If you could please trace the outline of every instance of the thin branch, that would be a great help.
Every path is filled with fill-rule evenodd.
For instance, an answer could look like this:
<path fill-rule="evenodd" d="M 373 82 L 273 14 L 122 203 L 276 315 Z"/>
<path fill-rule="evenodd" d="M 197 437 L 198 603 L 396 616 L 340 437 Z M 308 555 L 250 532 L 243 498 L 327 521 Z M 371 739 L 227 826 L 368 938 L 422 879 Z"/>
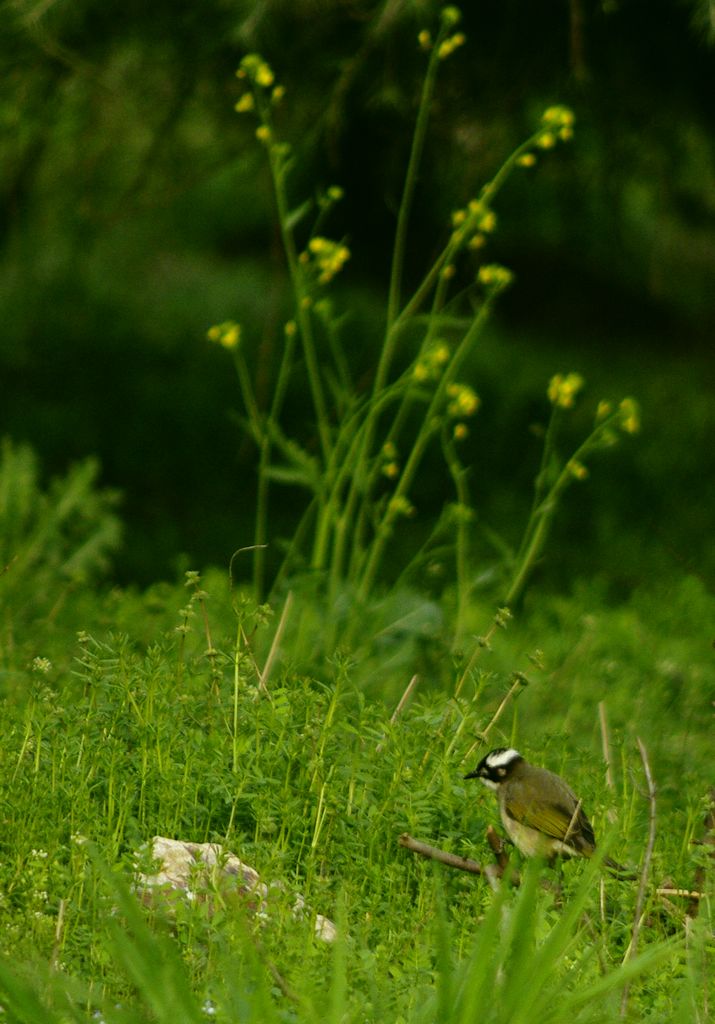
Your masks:
<path fill-rule="evenodd" d="M 637 736 L 637 741 L 646 779 L 649 805 L 649 823 L 648 838 L 641 872 L 639 888 L 637 893 L 633 927 L 631 939 L 623 963 L 633 959 L 636 955 L 640 929 L 642 920 L 649 874 L 655 842 L 656 828 L 656 788 L 651 772 L 646 749 L 641 739 Z M 628 982 L 623 991 L 620 1010 L 621 1017 L 626 1016 L 630 987 Z"/>
<path fill-rule="evenodd" d="M 390 723 L 392 726 L 401 714 L 415 689 L 419 679 L 416 673 L 411 679 L 401 697 L 390 719 Z M 380 753 L 384 747 L 387 738 L 385 734 L 376 746 L 376 753 Z"/>
<path fill-rule="evenodd" d="M 522 673 L 516 672 L 514 675 L 514 681 L 507 693 L 502 699 L 492 718 L 485 728 L 479 734 L 477 739 L 471 746 L 462 760 L 468 760 L 473 754 L 478 747 L 484 744 L 489 733 L 495 725 L 519 688 L 524 686 L 526 677 Z"/>
<path fill-rule="evenodd" d="M 493 825 L 487 826 L 487 841 L 495 856 L 498 866 L 503 874 L 506 869 L 509 859 L 503 839 L 499 835 Z"/>
<path fill-rule="evenodd" d="M 599 721 L 601 736 L 603 760 L 606 766 L 606 785 L 611 792 L 615 792 L 615 783 L 613 773 L 609 727 L 605 702 L 601 701 L 598 706 Z M 615 822 L 617 817 L 616 812 L 614 807 L 610 807 L 606 813 L 606 816 L 611 823 Z"/>
<path fill-rule="evenodd" d="M 655 890 L 656 895 L 661 896 L 676 896 L 690 899 L 696 902 L 706 897 L 704 893 L 699 891 L 682 888 L 660 887 Z"/>
<path fill-rule="evenodd" d="M 573 812 L 567 829 L 562 842 L 566 843 L 571 835 L 572 835 L 578 818 L 581 811 L 582 801 L 578 799 Z"/>
<path fill-rule="evenodd" d="M 284 632 L 288 617 L 293 601 L 293 596 L 292 591 L 289 591 L 286 598 L 281 615 L 263 670 L 260 674 L 258 685 L 260 689 L 266 691 L 267 687 L 266 685 L 276 657 L 280 641 Z"/>
<path fill-rule="evenodd" d="M 54 944 L 50 963 L 52 970 L 58 970 L 60 962 L 60 958 L 63 942 L 63 936 L 65 924 L 65 916 L 67 901 L 63 897 L 59 902 L 55 931 Z"/>
<path fill-rule="evenodd" d="M 610 736 L 605 702 L 601 701 L 598 705 L 599 720 L 601 735 L 603 760 L 606 766 L 606 783 L 609 789 L 613 791 L 615 786 L 612 768 L 612 763 L 610 743 Z"/>
<path fill-rule="evenodd" d="M 415 839 L 407 833 L 403 833 L 398 840 L 399 845 L 426 858 L 435 860 L 448 866 L 474 874 L 482 875 L 486 873 L 485 868 L 477 862 L 440 849 Z"/>
<path fill-rule="evenodd" d="M 394 724 L 397 719 L 402 712 L 406 704 L 416 687 L 419 678 L 416 673 L 411 679 L 390 719 L 390 724 Z"/>
<path fill-rule="evenodd" d="M 475 861 L 447 852 L 415 839 L 405 832 L 397 839 L 400 845 L 426 858 L 435 860 L 450 867 L 485 877 L 492 889 L 497 892 L 509 862 L 502 841 L 491 825 L 487 830 L 487 839 L 490 846 L 495 855 L 496 863 L 490 863 L 482 865 Z M 520 879 L 517 873 L 513 872 L 510 877 L 511 884 L 517 888 L 520 884 Z"/>

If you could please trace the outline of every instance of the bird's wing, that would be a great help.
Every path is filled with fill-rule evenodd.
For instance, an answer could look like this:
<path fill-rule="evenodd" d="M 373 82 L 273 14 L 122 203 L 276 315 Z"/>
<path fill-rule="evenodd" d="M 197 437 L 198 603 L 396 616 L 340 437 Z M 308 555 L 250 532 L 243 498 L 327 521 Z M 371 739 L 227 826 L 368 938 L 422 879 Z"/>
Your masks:
<path fill-rule="evenodd" d="M 580 845 L 578 840 L 583 840 L 591 846 L 595 845 L 594 833 L 590 823 L 574 797 L 570 807 L 558 802 L 548 803 L 541 803 L 536 807 L 521 785 L 512 785 L 505 803 L 505 811 L 509 817 L 554 839 L 571 841 L 577 849 Z"/>
<path fill-rule="evenodd" d="M 522 824 L 555 839 L 563 840 L 568 830 L 572 815 L 568 813 L 566 808 L 553 804 L 540 804 L 537 809 L 529 802 L 520 799 L 518 795 L 512 795 L 505 803 L 505 811 L 509 817 Z"/>

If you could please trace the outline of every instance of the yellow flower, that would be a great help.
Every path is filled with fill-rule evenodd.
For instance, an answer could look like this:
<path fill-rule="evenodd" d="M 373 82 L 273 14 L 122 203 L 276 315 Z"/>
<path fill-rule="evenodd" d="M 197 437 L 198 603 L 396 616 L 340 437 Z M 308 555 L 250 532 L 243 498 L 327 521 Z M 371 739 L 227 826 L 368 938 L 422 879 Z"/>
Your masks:
<path fill-rule="evenodd" d="M 269 143 L 271 136 L 270 129 L 265 125 L 260 125 L 256 130 L 255 134 L 257 139 L 263 143 Z"/>
<path fill-rule="evenodd" d="M 491 210 L 487 210 L 479 221 L 478 226 L 481 232 L 490 233 L 495 230 L 497 223 L 497 218 L 495 213 Z"/>
<path fill-rule="evenodd" d="M 548 386 L 547 393 L 549 400 L 552 404 L 561 408 L 569 408 L 573 407 L 576 394 L 584 387 L 584 379 L 577 373 L 571 373 L 566 375 L 558 374 L 554 375 L 551 379 Z"/>
<path fill-rule="evenodd" d="M 281 85 L 278 85 L 273 88 L 271 95 L 271 102 L 274 104 L 279 104 L 285 95 L 285 87 Z"/>
<path fill-rule="evenodd" d="M 410 516 L 414 514 L 414 507 L 405 496 L 395 496 L 390 501 L 388 505 L 388 512 L 393 518 L 399 515 Z"/>
<path fill-rule="evenodd" d="M 229 350 L 237 348 L 240 342 L 241 332 L 241 328 L 239 324 L 233 321 L 227 321 L 220 324 L 212 326 L 207 332 L 207 339 Z"/>
<path fill-rule="evenodd" d="M 459 8 L 453 5 L 445 6 L 440 13 L 442 22 L 449 27 L 453 27 L 460 22 L 462 16 Z"/>
<path fill-rule="evenodd" d="M 304 263 L 309 262 L 312 256 L 318 271 L 318 282 L 325 285 L 339 272 L 350 257 L 350 251 L 346 246 L 323 237 L 317 236 L 309 240 L 307 252 L 302 253 L 299 258 Z"/>
<path fill-rule="evenodd" d="M 466 232 L 471 234 L 468 244 L 471 249 L 479 249 L 485 242 L 484 235 L 493 232 L 497 225 L 497 216 L 482 200 L 474 199 L 468 203 L 466 210 L 458 210 L 453 214 L 452 221 L 455 227 L 467 222 Z M 463 237 L 455 237 L 455 241 L 460 242 Z"/>
<path fill-rule="evenodd" d="M 582 463 L 575 459 L 571 459 L 567 464 L 567 468 L 573 477 L 578 480 L 583 480 L 587 478 L 589 474 L 587 468 Z"/>
<path fill-rule="evenodd" d="M 469 433 L 468 427 L 463 423 L 459 423 L 455 424 L 453 432 L 453 436 L 454 440 L 460 441 L 465 439 L 468 437 Z"/>
<path fill-rule="evenodd" d="M 268 88 L 273 85 L 275 78 L 273 71 L 270 67 L 259 54 L 253 53 L 245 56 L 242 60 L 239 68 L 236 73 L 237 77 L 242 78 L 247 77 L 253 82 L 259 86 L 264 88 Z"/>
<path fill-rule="evenodd" d="M 382 450 L 383 454 L 387 459 L 392 460 L 396 459 L 397 453 L 397 448 L 393 442 L 386 442 L 383 446 Z"/>
<path fill-rule="evenodd" d="M 619 403 L 620 422 L 620 426 L 626 433 L 633 434 L 637 433 L 640 428 L 640 414 L 638 405 L 634 399 L 630 398 L 625 398 Z"/>
<path fill-rule="evenodd" d="M 399 475 L 399 464 L 393 461 L 385 464 L 382 469 L 382 474 L 391 479 L 392 479 Z"/>
<path fill-rule="evenodd" d="M 251 112 L 255 106 L 253 95 L 250 93 L 246 93 L 235 103 L 234 110 L 239 113 Z"/>
<path fill-rule="evenodd" d="M 496 215 L 481 199 L 472 199 L 467 205 L 467 209 L 470 216 L 470 222 L 472 226 L 489 233 L 496 227 Z"/>
<path fill-rule="evenodd" d="M 513 278 L 512 272 L 506 268 L 498 264 L 491 264 L 480 267 L 478 274 L 478 280 L 481 284 L 501 289 L 509 284 Z"/>
<path fill-rule="evenodd" d="M 297 326 L 294 320 L 290 320 L 285 323 L 284 330 L 285 336 L 290 338 L 295 336 L 297 332 Z"/>
<path fill-rule="evenodd" d="M 537 161 L 536 155 L 530 152 L 527 152 L 518 157 L 516 163 L 520 166 L 529 168 L 534 166 Z"/>
<path fill-rule="evenodd" d="M 597 423 L 601 422 L 609 416 L 612 411 L 611 403 L 605 400 L 601 400 L 598 404 L 596 412 L 596 421 Z"/>
<path fill-rule="evenodd" d="M 431 352 L 431 361 L 437 366 L 444 365 L 449 360 L 450 352 L 448 345 L 444 342 L 437 342 Z"/>
<path fill-rule="evenodd" d="M 436 340 L 423 352 L 415 364 L 412 372 L 415 380 L 421 383 L 428 380 L 435 380 L 439 378 L 443 366 L 450 360 L 450 350 L 448 344 L 442 340 Z"/>
<path fill-rule="evenodd" d="M 418 35 L 418 41 L 419 45 L 422 50 L 427 51 L 431 48 L 432 44 L 432 40 L 430 32 L 426 30 L 421 30 Z"/>
<path fill-rule="evenodd" d="M 438 56 L 440 60 L 443 60 L 450 56 L 457 48 L 466 42 L 466 36 L 462 32 L 456 33 L 441 43 L 438 52 Z"/>
<path fill-rule="evenodd" d="M 552 148 L 558 140 L 567 141 L 573 137 L 573 129 L 575 118 L 571 109 L 562 105 L 554 105 L 545 110 L 541 118 L 542 129 L 536 141 L 536 145 L 543 149 Z"/>
<path fill-rule="evenodd" d="M 563 105 L 554 105 L 547 108 L 542 115 L 542 122 L 544 126 L 554 130 L 558 130 L 562 128 L 573 128 L 575 121 L 575 117 L 573 111 L 569 108 Z"/>
<path fill-rule="evenodd" d="M 451 383 L 447 389 L 447 393 L 452 399 L 447 408 L 448 415 L 454 418 L 468 417 L 474 415 L 477 411 L 480 403 L 480 399 L 476 393 L 469 385 L 456 383 Z"/>
<path fill-rule="evenodd" d="M 258 85 L 267 88 L 273 85 L 274 81 L 274 74 L 270 67 L 267 63 L 263 62 L 256 68 L 255 80 Z"/>

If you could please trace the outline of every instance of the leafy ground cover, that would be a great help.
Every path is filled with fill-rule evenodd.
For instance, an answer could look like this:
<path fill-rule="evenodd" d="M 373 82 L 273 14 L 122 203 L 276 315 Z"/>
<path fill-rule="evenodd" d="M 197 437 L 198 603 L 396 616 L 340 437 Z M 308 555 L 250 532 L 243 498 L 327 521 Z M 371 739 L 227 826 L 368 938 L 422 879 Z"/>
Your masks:
<path fill-rule="evenodd" d="M 1 881 L 2 1003 L 7 1020 L 83 1020 L 96 1010 L 104 1020 L 186 1020 L 525 1020 L 549 1007 L 558 1019 L 601 1020 L 618 1012 L 625 982 L 632 979 L 626 1011 L 635 1019 L 706 1020 L 706 963 L 711 903 L 704 897 L 697 918 L 687 898 L 657 895 L 656 888 L 703 886 L 708 847 L 700 847 L 708 805 L 710 714 L 705 688 L 710 652 L 699 648 L 700 622 L 712 615 L 712 600 L 695 580 L 684 579 L 668 604 L 650 592 L 613 611 L 583 592 L 562 599 L 532 597 L 534 607 L 499 633 L 456 699 L 426 676 L 395 721 L 379 689 L 343 651 L 301 665 L 285 619 L 278 658 L 266 669 L 281 618 L 232 590 L 225 572 L 150 591 L 84 595 L 62 612 L 70 621 L 44 635 L 41 648 L 16 647 L 15 669 L 2 706 L 3 851 Z M 638 887 L 578 863 L 564 866 L 561 897 L 542 889 L 528 876 L 522 888 L 493 894 L 484 880 L 416 858 L 397 843 L 403 832 L 479 861 L 489 859 L 485 828 L 497 819 L 490 794 L 474 791 L 461 777 L 486 744 L 515 743 L 531 758 L 567 775 L 582 795 L 597 830 L 620 859 L 641 866 L 648 838 L 649 803 L 635 736 L 644 742 L 658 787 L 655 847 L 641 923 L 640 958 L 627 959 Z M 128 893 L 139 849 L 155 834 L 223 843 L 269 878 L 288 885 L 266 923 L 227 903 L 216 914 L 191 903 L 172 916 L 138 909 Z M 342 936 L 334 949 L 314 940 L 310 918 L 296 922 L 289 913 L 294 890 L 304 893 L 310 907 L 337 920 Z M 450 657 L 438 641 L 417 633 L 397 644 L 436 661 Z M 406 681 L 405 669 L 373 654 L 372 668 L 395 694 Z M 608 717 L 613 785 L 607 785 L 598 702 Z M 459 676 L 458 653 L 442 676 Z M 289 617 L 309 599 L 295 595 Z"/>

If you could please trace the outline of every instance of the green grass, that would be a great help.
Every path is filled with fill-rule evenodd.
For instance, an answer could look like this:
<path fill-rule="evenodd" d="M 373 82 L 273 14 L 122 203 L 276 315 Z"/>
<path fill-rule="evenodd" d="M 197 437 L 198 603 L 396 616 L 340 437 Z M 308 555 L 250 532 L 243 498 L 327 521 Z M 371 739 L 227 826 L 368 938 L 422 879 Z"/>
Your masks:
<path fill-rule="evenodd" d="M 414 699 L 392 725 L 384 701 L 355 682 L 360 667 L 338 656 L 323 664 L 322 677 L 282 665 L 260 690 L 252 650 L 262 668 L 277 622 L 232 593 L 224 574 L 185 587 L 166 587 L 147 595 L 115 593 L 95 603 L 96 620 L 111 617 L 137 636 L 86 631 L 73 642 L 59 629 L 42 656 L 73 646 L 73 670 L 17 668 L 15 689 L 2 702 L 1 805 L 3 809 L 0 940 L 6 963 L 0 975 L 0 1001 L 12 1021 L 59 1020 L 84 1019 L 99 1006 L 106 1020 L 199 1020 L 204 999 L 212 999 L 219 1020 L 470 1020 L 477 1005 L 490 1021 L 529 1020 L 551 1006 L 556 1019 L 597 1020 L 616 1013 L 623 984 L 634 972 L 629 1002 L 632 1019 L 702 1019 L 709 900 L 686 929 L 683 899 L 658 899 L 653 888 L 667 879 L 689 889 L 706 858 L 692 840 L 702 839 L 708 780 L 708 724 L 699 683 L 705 666 L 686 658 L 698 646 L 693 623 L 713 609 L 694 581 L 683 581 L 680 649 L 670 665 L 649 676 L 645 662 L 669 649 L 651 603 L 639 597 L 625 610 L 592 609 L 584 622 L 584 596 L 545 603 L 540 612 L 500 633 L 456 703 L 424 679 Z M 601 876 L 590 865 L 565 865 L 561 901 L 531 882 L 495 897 L 484 880 L 419 860 L 397 845 L 401 832 L 477 859 L 488 859 L 485 828 L 497 819 L 491 795 L 461 780 L 477 756 L 478 740 L 537 640 L 545 669 L 530 668 L 530 685 L 519 690 L 490 732 L 488 744 L 516 743 L 527 755 L 567 775 L 584 799 L 597 831 L 620 859 L 638 866 L 645 848 L 648 809 L 635 735 L 647 744 L 660 794 L 656 846 L 640 944 L 643 959 L 621 967 L 632 930 L 637 885 Z M 312 909 L 340 920 L 343 939 L 335 950 L 313 940 L 310 921 L 295 922 L 280 897 L 268 923 L 260 924 L 233 909 L 210 918 L 202 907 L 187 906 L 174 922 L 136 908 L 128 893 L 135 853 L 153 834 L 224 843 L 269 879 L 304 893 Z M 606 788 L 596 701 L 605 700 L 610 719 L 616 790 Z M 668 712 L 668 691 L 680 670 L 677 705 Z M 270 965 L 279 972 L 293 998 L 276 988 Z M 662 729 L 667 712 L 679 726 Z M 206 620 L 214 652 L 207 657 Z"/>

